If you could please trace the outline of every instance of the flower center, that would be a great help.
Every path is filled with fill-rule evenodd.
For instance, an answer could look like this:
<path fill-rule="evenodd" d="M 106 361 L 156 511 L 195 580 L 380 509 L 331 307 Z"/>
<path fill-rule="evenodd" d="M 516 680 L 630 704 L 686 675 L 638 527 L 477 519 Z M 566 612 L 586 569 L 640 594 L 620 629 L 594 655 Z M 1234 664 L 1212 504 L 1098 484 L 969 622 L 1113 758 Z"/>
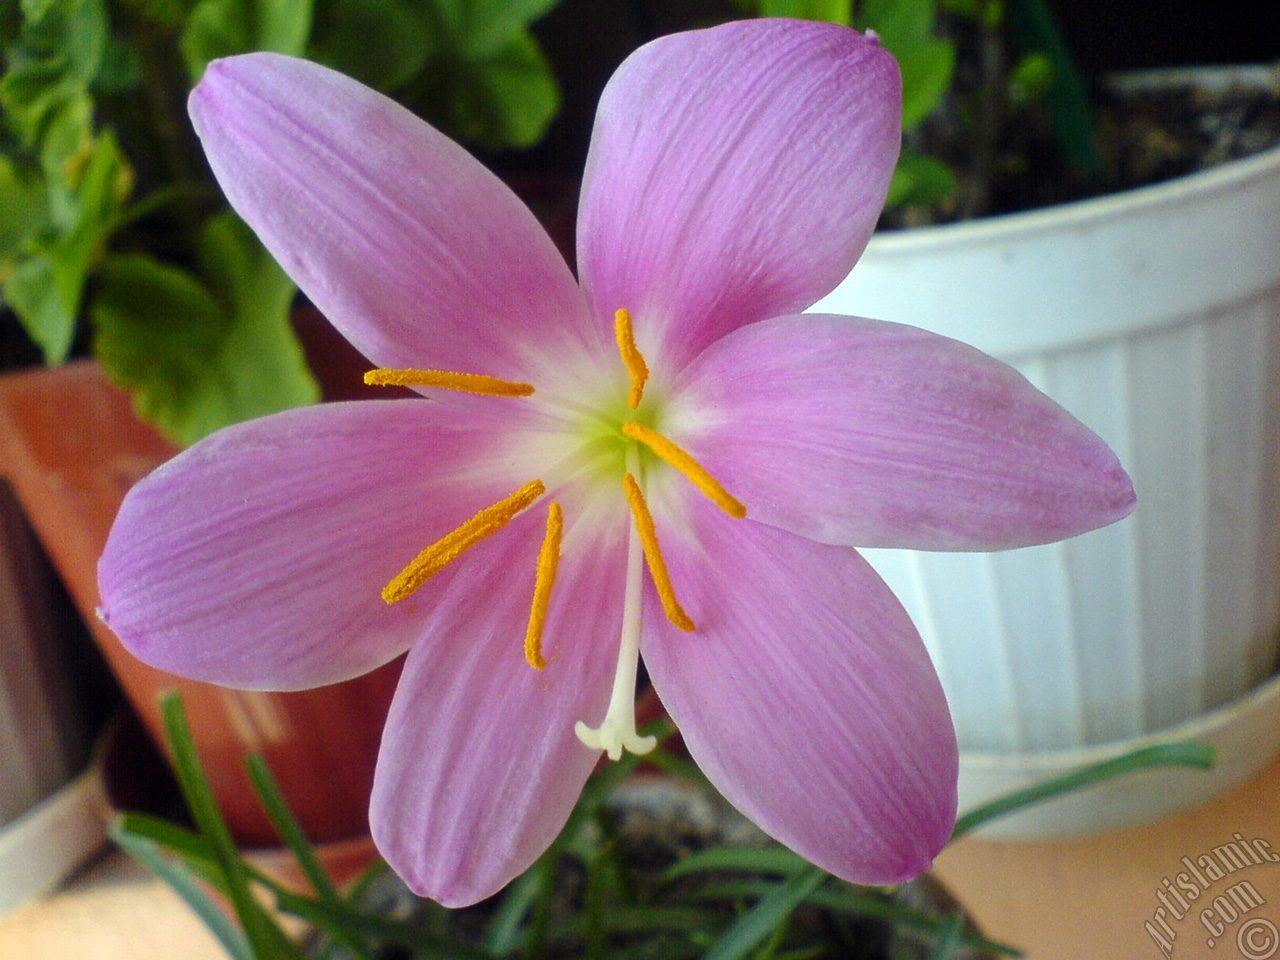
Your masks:
<path fill-rule="evenodd" d="M 678 602 L 661 550 L 653 518 L 642 486 L 641 451 L 646 451 L 687 478 L 694 486 L 731 517 L 746 517 L 746 508 L 688 453 L 664 435 L 637 420 L 626 418 L 613 435 L 624 443 L 622 489 L 633 519 L 628 544 L 618 662 L 606 715 L 597 728 L 578 721 L 574 733 L 588 747 L 605 751 L 615 761 L 627 750 L 644 755 L 657 745 L 653 737 L 640 737 L 636 731 L 634 704 L 642 620 L 643 569 L 647 566 L 667 618 L 682 631 L 695 631 L 695 624 Z M 494 533 L 549 494 L 543 479 L 535 479 L 500 501 L 484 509 L 418 554 L 381 592 L 388 605 L 406 598 L 468 549 Z M 534 588 L 524 647 L 526 659 L 535 670 L 546 668 L 542 640 L 559 561 L 565 521 L 560 502 L 549 503 L 545 536 L 537 560 Z M 494 396 L 522 397 L 534 394 L 534 386 L 483 375 L 441 371 L 376 369 L 365 374 L 366 384 L 420 386 Z M 615 314 L 615 332 L 619 353 L 630 380 L 627 403 L 632 412 L 639 408 L 649 376 L 648 364 L 635 343 L 630 313 L 622 308 Z"/>

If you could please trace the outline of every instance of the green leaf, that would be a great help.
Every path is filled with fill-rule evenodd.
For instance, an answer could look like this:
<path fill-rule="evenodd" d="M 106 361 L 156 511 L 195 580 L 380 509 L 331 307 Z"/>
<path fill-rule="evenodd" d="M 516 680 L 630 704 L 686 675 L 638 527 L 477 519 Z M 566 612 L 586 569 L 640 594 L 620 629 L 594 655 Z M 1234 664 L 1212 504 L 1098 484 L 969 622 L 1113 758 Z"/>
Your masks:
<path fill-rule="evenodd" d="M 48 221 L 44 183 L 41 178 L 13 163 L 8 157 L 0 155 L 0 282 L 4 281 L 12 267 L 12 258 L 23 241 L 46 228 Z"/>
<path fill-rule="evenodd" d="M 313 4 L 310 0 L 258 0 L 257 8 L 258 26 L 256 37 L 259 49 L 299 56 L 303 54 L 312 28 Z"/>
<path fill-rule="evenodd" d="M 73 339 L 83 277 L 77 277 L 72 269 L 62 266 L 51 253 L 44 251 L 20 257 L 10 269 L 3 288 L 4 299 L 14 311 L 28 335 L 41 350 L 46 363 L 58 363 L 67 356 Z"/>
<path fill-rule="evenodd" d="M 21 0 L 20 7 L 23 15 L 29 22 L 38 23 L 48 12 L 59 0 Z"/>
<path fill-rule="evenodd" d="M 179 44 L 191 81 L 198 82 L 209 62 L 215 58 L 256 51 L 268 51 L 299 56 L 305 51 L 312 24 L 312 0 L 197 0 L 179 39 Z"/>
<path fill-rule="evenodd" d="M 337 902 L 342 899 L 318 859 L 314 850 L 291 811 L 263 755 L 258 752 L 248 755 L 245 761 L 250 780 L 259 799 L 262 803 L 277 832 L 297 861 L 318 895 L 324 899 Z"/>
<path fill-rule="evenodd" d="M 342 931 L 396 944 L 425 952 L 429 956 L 447 957 L 459 960 L 493 960 L 492 955 L 480 948 L 433 932 L 422 925 L 386 918 L 340 903 L 320 902 L 279 889 L 276 893 L 277 907 L 282 911 L 307 920 L 327 932 Z"/>
<path fill-rule="evenodd" d="M 1043 98 L 1052 87 L 1054 80 L 1054 67 L 1051 59 L 1047 55 L 1032 52 L 1023 56 L 1009 73 L 1008 81 L 1009 99 L 1016 105 Z"/>
<path fill-rule="evenodd" d="M 109 834 L 118 845 L 167 883 L 205 924 L 234 960 L 257 960 L 245 936 L 231 921 L 220 906 L 203 889 L 197 877 L 186 864 L 162 853 L 158 844 L 149 838 L 132 832 L 118 819 L 109 827 Z"/>
<path fill-rule="evenodd" d="M 114 257 L 103 270 L 103 283 L 92 305 L 96 352 L 113 378 L 133 391 L 135 407 L 176 441 L 188 444 L 231 423 L 318 400 L 319 393 L 288 321 L 295 288 L 247 228 L 229 212 L 211 218 L 202 234 L 200 265 L 207 283 L 192 273 L 139 254 Z"/>
<path fill-rule="evenodd" d="M 4 298 L 28 334 L 44 354 L 46 364 L 55 364 L 68 355 L 76 329 L 76 315 L 82 288 L 66 270 L 59 270 L 59 264 L 47 251 L 21 257 L 15 261 L 4 284 Z"/>
<path fill-rule="evenodd" d="M 104 52 L 100 69 L 94 82 L 94 92 L 120 95 L 137 89 L 142 81 L 142 66 L 135 50 L 120 38 L 111 38 Z"/>
<path fill-rule="evenodd" d="M 78 207 L 75 195 L 85 169 L 85 164 L 99 144 L 92 135 L 93 103 L 87 93 L 78 93 L 63 100 L 48 112 L 39 151 L 40 164 L 50 188 L 51 218 L 58 226 L 67 227 L 72 226 Z"/>
<path fill-rule="evenodd" d="M 459 40 L 461 53 L 467 59 L 485 59 L 501 55 L 502 50 L 523 37 L 527 26 L 544 15 L 557 4 L 560 0 L 471 0 L 461 8 L 464 19 Z"/>
<path fill-rule="evenodd" d="M 941 936 L 948 925 L 947 919 L 901 903 L 889 892 L 876 888 L 860 887 L 840 880 L 813 889 L 804 899 L 806 905 L 832 913 L 861 919 L 870 918 L 881 920 L 897 928 L 916 931 L 931 937 Z M 678 899 L 682 902 L 703 903 L 718 901 L 757 900 L 776 890 L 779 884 L 770 880 L 748 879 L 696 886 L 681 892 Z M 960 937 L 964 944 L 985 954 L 1022 956 L 1017 949 L 986 938 L 971 930 L 965 930 Z"/>
<path fill-rule="evenodd" d="M 0 50 L 3 50 L 16 42 L 20 33 L 23 19 L 18 5 L 11 0 L 0 0 Z"/>
<path fill-rule="evenodd" d="M 66 224 L 55 224 L 52 234 L 35 239 L 15 262 L 4 284 L 4 298 L 15 311 L 31 338 L 41 347 L 47 363 L 60 363 L 68 354 L 76 326 L 86 278 L 99 259 L 127 190 L 128 170 L 113 136 L 107 131 L 95 143 L 72 195 L 60 217 Z"/>
<path fill-rule="evenodd" d="M 958 912 L 948 918 L 939 934 L 939 938 L 934 950 L 929 956 L 929 960 L 955 960 L 963 944 L 964 922 L 964 917 L 962 913 Z"/>
<path fill-rule="evenodd" d="M 1039 52 L 1051 61 L 1052 82 L 1043 99 L 1050 112 L 1051 125 L 1064 155 L 1070 164 L 1079 170 L 1096 173 L 1102 169 L 1102 160 L 1097 147 L 1097 120 L 1088 86 L 1062 33 L 1055 14 L 1046 0 L 1010 0 L 1008 9 L 1010 34 L 1023 52 Z"/>
<path fill-rule="evenodd" d="M 522 33 L 488 58 L 454 64 L 456 68 L 445 82 L 451 133 L 462 139 L 493 149 L 530 147 L 541 139 L 560 106 L 559 90 L 544 53 L 530 34 Z"/>
<path fill-rule="evenodd" d="M 849 26 L 852 21 L 852 0 L 759 0 L 759 15 L 765 17 L 784 17 L 829 22 Z"/>
<path fill-rule="evenodd" d="M 935 111 L 951 85 L 956 56 L 954 45 L 950 41 L 927 39 L 903 48 L 903 53 L 898 58 L 903 80 L 903 129 L 910 131 Z M 893 52 L 887 40 L 886 45 Z"/>
<path fill-rule="evenodd" d="M 951 42 L 934 36 L 933 31 L 936 12 L 936 0 L 868 0 L 863 11 L 865 26 L 876 31 L 882 43 L 897 59 L 902 73 L 903 95 L 903 129 L 910 130 L 934 111 L 950 86 L 955 64 L 955 48 Z"/>
<path fill-rule="evenodd" d="M 24 147 L 30 149 L 38 143 L 51 116 L 67 99 L 85 95 L 99 72 L 108 41 L 108 26 L 104 0 L 51 0 L 38 8 L 39 19 L 32 19 L 29 14 L 16 45 L 7 52 L 7 71 L 0 83 L 0 104 L 4 109 L 5 119 Z"/>
<path fill-rule="evenodd" d="M 702 872 L 740 872 L 782 874 L 789 875 L 808 868 L 810 864 L 803 858 L 788 849 L 778 846 L 762 846 L 758 847 L 710 847 L 691 854 L 678 861 L 665 871 L 662 877 L 664 883 L 686 875 Z"/>
<path fill-rule="evenodd" d="M 703 935 L 720 933 L 726 928 L 722 911 L 685 906 L 619 906 L 613 905 L 599 918 L 603 931 L 608 935 L 629 934 L 651 934 L 655 931 Z M 550 940 L 584 937 L 587 920 L 581 913 L 555 922 L 550 931 Z"/>
<path fill-rule="evenodd" d="M 131 6 L 144 18 L 162 28 L 167 33 L 176 33 L 188 14 L 191 0 L 131 0 Z"/>
<path fill-rule="evenodd" d="M 739 960 L 765 939 L 781 924 L 785 923 L 794 911 L 808 896 L 828 879 L 828 874 L 814 866 L 810 866 L 789 876 L 758 901 L 754 907 L 740 917 L 706 955 L 706 960 Z"/>
<path fill-rule="evenodd" d="M 305 960 L 300 949 L 290 941 L 253 897 L 249 887 L 249 868 L 240 857 L 229 829 L 217 806 L 200 764 L 180 696 L 172 691 L 161 698 L 161 715 L 176 774 L 185 800 L 200 833 L 211 846 L 226 883 L 227 893 L 256 960 Z"/>
<path fill-rule="evenodd" d="M 957 820 L 951 839 L 955 840 L 987 821 L 1020 809 L 1103 781 L 1151 767 L 1162 766 L 1183 766 L 1209 770 L 1214 762 L 1214 747 L 1196 743 L 1170 743 L 1150 746 L 1064 775 L 997 799 L 968 812 Z"/>
<path fill-rule="evenodd" d="M 219 884 L 222 878 L 218 872 L 217 860 L 212 847 L 206 838 L 186 828 L 151 815 L 129 812 L 118 815 L 115 821 L 119 830 L 153 842 L 184 862 L 192 871 Z"/>
<path fill-rule="evenodd" d="M 500 903 L 490 919 L 485 938 L 486 950 L 496 956 L 503 956 L 514 951 L 520 942 L 522 924 L 544 890 L 546 870 L 540 869 L 541 859 L 535 865 L 515 879 L 502 894 Z"/>
<path fill-rule="evenodd" d="M 886 209 L 902 206 L 930 205 L 942 203 L 952 196 L 957 186 L 956 176 L 946 164 L 934 157 L 919 152 L 904 146 L 894 173 L 885 205 Z"/>
<path fill-rule="evenodd" d="M 389 91 L 403 85 L 420 72 L 439 51 L 443 42 L 440 30 L 425 12 L 421 0 L 317 0 L 315 23 L 308 56 L 380 90 Z"/>
<path fill-rule="evenodd" d="M 277 832 L 295 858 L 321 900 L 331 904 L 342 904 L 342 899 L 319 860 L 315 851 L 289 807 L 264 756 L 258 752 L 246 757 L 246 767 L 253 787 Z M 370 956 L 357 936 L 344 929 L 335 930 L 330 933 L 347 951 L 352 960 L 370 960 Z"/>

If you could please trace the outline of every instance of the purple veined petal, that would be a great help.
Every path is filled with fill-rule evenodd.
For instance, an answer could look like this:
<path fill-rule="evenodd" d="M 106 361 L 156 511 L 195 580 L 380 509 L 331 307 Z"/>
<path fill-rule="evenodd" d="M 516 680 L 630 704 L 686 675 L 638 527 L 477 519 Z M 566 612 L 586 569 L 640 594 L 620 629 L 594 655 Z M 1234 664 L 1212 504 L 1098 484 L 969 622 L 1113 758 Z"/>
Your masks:
<path fill-rule="evenodd" d="M 308 688 L 359 675 L 399 655 L 420 634 L 435 601 L 466 556 L 404 601 L 388 606 L 380 590 L 425 547 L 533 478 L 508 476 L 507 438 L 489 421 L 475 420 L 424 399 L 324 405 L 297 409 L 227 428 L 188 449 L 134 486 L 123 503 L 98 566 L 102 617 L 134 654 L 153 666 L 179 675 L 241 688 L 283 690 Z"/>
<path fill-rule="evenodd" d="M 832 24 L 784 20 L 751 20 L 660 38 L 632 54 L 617 71 L 601 98 L 585 172 L 578 228 L 579 271 L 596 316 L 611 320 L 618 307 L 631 311 L 640 345 L 652 360 L 676 369 L 715 339 L 739 325 L 806 308 L 828 292 L 849 272 L 870 237 L 886 194 L 900 142 L 900 79 L 895 61 L 876 41 Z"/>
<path fill-rule="evenodd" d="M 956 813 L 957 747 L 946 701 L 923 644 L 901 605 L 866 562 L 852 549 L 819 544 L 764 524 L 730 518 L 700 499 L 687 505 L 687 531 L 658 528 L 676 592 L 697 627 L 686 634 L 667 623 L 652 592 L 647 599 L 642 654 L 655 687 L 698 764 L 727 799 L 766 832 L 824 869 L 851 882 L 875 885 L 902 882 L 926 869 L 949 839 Z"/>
<path fill-rule="evenodd" d="M 524 660 L 523 645 L 546 514 L 545 507 L 534 506 L 508 529 L 475 549 L 476 560 L 453 581 L 448 595 L 428 623 L 426 636 L 411 650 L 389 716 L 377 767 L 371 809 L 372 832 L 382 855 L 414 891 L 450 906 L 466 906 L 493 894 L 535 860 L 559 833 L 600 753 L 582 746 L 572 730 L 577 720 L 593 722 L 605 712 L 617 657 L 625 566 L 625 516 L 617 512 L 615 522 L 584 531 L 566 502 L 566 535 L 544 636 L 545 669 L 537 672 Z"/>
<path fill-rule="evenodd" d="M 379 366 L 441 369 L 523 380 L 529 372 L 528 350 L 574 349 L 587 332 L 583 298 L 564 260 L 529 210 L 505 186 L 462 148 L 389 99 L 340 74 L 306 61 L 269 53 L 256 53 L 214 61 L 190 97 L 190 113 L 212 167 L 230 202 L 305 293 L 356 347 Z"/>
<path fill-rule="evenodd" d="M 1054 541 L 1114 522 L 1131 512 L 1135 499 L 1130 479 L 1105 443 L 1011 368 L 962 343 L 909 326 L 849 317 L 807 315 L 776 318 L 737 330 L 707 350 L 685 371 L 675 394 L 672 434 L 747 507 L 751 518 L 827 543 L 934 550 L 995 550 Z"/>

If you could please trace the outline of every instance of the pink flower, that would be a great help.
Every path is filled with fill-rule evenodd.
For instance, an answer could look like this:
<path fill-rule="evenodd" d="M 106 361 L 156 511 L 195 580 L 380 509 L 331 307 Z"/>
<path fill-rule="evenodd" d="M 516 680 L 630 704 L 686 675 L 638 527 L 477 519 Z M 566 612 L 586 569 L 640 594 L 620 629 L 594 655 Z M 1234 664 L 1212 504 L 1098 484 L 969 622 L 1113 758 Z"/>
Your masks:
<path fill-rule="evenodd" d="M 341 681 L 410 651 L 381 747 L 370 820 L 380 850 L 415 890 L 455 906 L 485 898 L 530 864 L 559 831 L 601 751 L 647 750 L 634 728 L 632 701 L 638 653 L 695 759 L 730 800 L 770 834 L 831 872 L 859 883 L 897 883 L 925 869 L 949 837 L 955 814 L 956 746 L 944 698 L 922 644 L 905 611 L 851 545 L 987 551 L 1062 538 L 1119 519 L 1134 503 L 1130 482 L 1104 443 L 1005 366 L 959 343 L 904 326 L 856 318 L 797 315 L 845 276 L 866 246 L 899 149 L 899 78 L 893 59 L 872 40 L 829 24 L 750 20 L 654 41 L 623 64 L 602 97 L 585 174 L 579 220 L 580 285 L 528 211 L 465 151 L 381 96 L 318 65 L 262 53 L 215 62 L 191 98 L 192 117 L 225 193 L 309 297 L 380 368 L 373 380 L 410 383 L 428 398 L 302 408 L 230 428 L 194 446 L 138 485 L 125 501 L 100 566 L 103 617 L 142 660 L 178 674 L 251 689 L 293 689 Z"/>

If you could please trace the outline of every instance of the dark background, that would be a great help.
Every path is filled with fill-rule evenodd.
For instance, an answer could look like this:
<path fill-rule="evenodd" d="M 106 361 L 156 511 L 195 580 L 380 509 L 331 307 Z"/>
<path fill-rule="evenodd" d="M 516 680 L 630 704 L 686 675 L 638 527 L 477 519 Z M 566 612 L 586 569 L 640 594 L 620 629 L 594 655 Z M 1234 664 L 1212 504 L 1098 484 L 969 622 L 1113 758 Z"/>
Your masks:
<path fill-rule="evenodd" d="M 1273 62 L 1280 59 L 1280 0 L 1238 0 L 1217 4 L 1179 0 L 1128 2 L 1124 0 L 1053 0 L 1053 8 L 1083 71 L 1091 78 L 1112 70 L 1198 64 Z M 740 14 L 731 0 L 564 0 L 534 28 L 562 84 L 564 108 L 543 146 L 519 158 L 485 158 L 499 168 L 518 166 L 574 176 L 580 173 L 595 103 L 608 76 L 632 49 L 654 36 Z"/>

